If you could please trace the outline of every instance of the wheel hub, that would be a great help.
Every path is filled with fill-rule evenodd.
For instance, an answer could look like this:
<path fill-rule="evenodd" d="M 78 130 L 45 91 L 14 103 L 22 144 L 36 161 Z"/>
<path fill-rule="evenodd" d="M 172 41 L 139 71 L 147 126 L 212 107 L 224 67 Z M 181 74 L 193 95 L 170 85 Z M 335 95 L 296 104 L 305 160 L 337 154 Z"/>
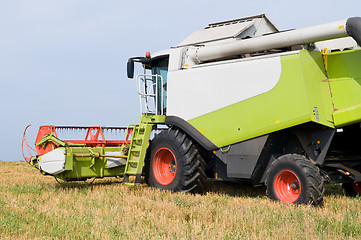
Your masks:
<path fill-rule="evenodd" d="M 170 162 L 170 164 L 169 168 L 171 173 L 174 174 L 176 169 L 175 161 L 171 161 L 173 162 Z"/>
<path fill-rule="evenodd" d="M 162 148 L 158 150 L 154 156 L 153 161 L 153 173 L 155 178 L 159 184 L 163 185 L 167 185 L 171 183 L 174 179 L 176 175 L 177 170 L 177 166 L 176 159 L 173 153 L 170 149 L 166 148 Z"/>
<path fill-rule="evenodd" d="M 295 173 L 289 170 L 284 170 L 279 172 L 276 176 L 274 183 L 274 189 L 276 194 L 280 201 L 287 203 L 293 203 L 299 198 L 301 191 L 301 187 L 300 182 L 298 178 Z"/>
<path fill-rule="evenodd" d="M 294 182 L 291 184 L 291 188 L 294 190 L 298 190 L 299 189 L 299 185 L 298 182 Z"/>

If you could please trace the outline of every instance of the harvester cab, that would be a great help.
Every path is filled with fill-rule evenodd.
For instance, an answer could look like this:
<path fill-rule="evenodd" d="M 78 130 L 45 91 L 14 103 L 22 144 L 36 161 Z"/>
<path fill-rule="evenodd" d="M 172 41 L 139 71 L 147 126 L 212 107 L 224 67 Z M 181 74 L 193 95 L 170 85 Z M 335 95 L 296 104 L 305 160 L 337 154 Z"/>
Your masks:
<path fill-rule="evenodd" d="M 167 85 L 168 66 L 169 60 L 169 53 L 162 53 L 152 57 L 148 51 L 145 57 L 139 57 L 129 58 L 127 65 L 127 74 L 128 78 L 134 78 L 134 62 L 138 62 L 142 64 L 144 70 L 143 74 L 137 74 L 136 78 L 138 94 L 140 95 L 140 105 L 142 114 L 147 114 L 164 115 L 166 111 Z"/>
<path fill-rule="evenodd" d="M 102 134 L 107 128 L 94 127 L 81 129 L 93 133 L 81 141 L 60 140 L 55 129 L 76 129 L 80 127 L 63 127 L 45 126 L 40 128 L 36 144 L 36 155 L 25 159 L 31 164 L 38 167 L 41 171 L 65 180 L 81 180 L 93 177 L 121 176 L 126 184 L 139 184 L 143 174 L 147 184 L 153 187 L 174 191 L 189 192 L 202 191 L 205 179 L 210 178 L 221 181 L 246 181 L 254 185 L 266 184 L 268 197 L 287 203 L 301 203 L 317 205 L 322 203 L 325 183 L 342 183 L 347 194 L 352 195 L 361 194 L 361 149 L 358 144 L 361 133 L 361 18 L 356 17 L 321 25 L 285 31 L 280 31 L 265 14 L 211 24 L 192 34 L 175 47 L 143 57 L 129 58 L 127 65 L 128 78 L 135 78 L 142 114 L 140 123 L 119 129 L 124 132 L 124 140 L 106 141 Z M 134 63 L 142 64 L 144 71 L 134 77 Z M 55 165 L 54 169 L 48 169 L 48 165 Z"/>

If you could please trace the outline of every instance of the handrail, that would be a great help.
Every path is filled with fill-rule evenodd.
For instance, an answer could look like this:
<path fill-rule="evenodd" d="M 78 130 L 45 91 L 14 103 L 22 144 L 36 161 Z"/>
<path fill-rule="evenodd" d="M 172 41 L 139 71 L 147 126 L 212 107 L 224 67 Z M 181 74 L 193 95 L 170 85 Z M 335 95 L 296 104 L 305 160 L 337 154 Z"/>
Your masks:
<path fill-rule="evenodd" d="M 138 74 L 136 77 L 137 90 L 140 97 L 140 105 L 141 113 L 144 114 L 150 113 L 153 114 L 163 115 L 163 78 L 161 75 L 155 74 L 156 75 L 150 74 Z M 155 109 L 152 109 L 151 103 L 150 100 L 152 98 L 154 99 Z M 159 83 L 161 87 L 159 92 L 158 92 L 159 87 Z M 144 102 L 144 110 L 143 108 L 142 99 Z M 159 105 L 159 98 L 160 100 L 160 108 Z M 147 83 L 150 82 L 152 83 Z"/>

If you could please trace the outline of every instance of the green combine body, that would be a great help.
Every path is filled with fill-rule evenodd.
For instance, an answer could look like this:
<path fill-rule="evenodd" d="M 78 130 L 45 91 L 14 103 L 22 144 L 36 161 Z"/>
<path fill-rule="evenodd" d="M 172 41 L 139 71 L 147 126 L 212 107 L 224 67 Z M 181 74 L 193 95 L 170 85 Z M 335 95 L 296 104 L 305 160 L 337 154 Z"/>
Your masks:
<path fill-rule="evenodd" d="M 347 194 L 353 196 L 361 193 L 361 150 L 359 137 L 361 133 L 361 18 L 354 18 L 317 26 L 281 32 L 264 14 L 252 17 L 211 24 L 204 29 L 194 33 L 174 48 L 143 57 L 130 58 L 127 67 L 129 79 L 134 77 L 134 62 L 141 62 L 146 72 L 136 76 L 137 89 L 140 96 L 142 111 L 141 124 L 128 126 L 126 140 L 108 142 L 93 133 L 93 139 L 75 142 L 58 140 L 53 125 L 38 133 L 36 155 L 26 160 L 44 172 L 65 180 L 81 180 L 94 177 L 120 176 L 127 185 L 140 184 L 142 174 L 150 186 L 174 191 L 191 192 L 202 191 L 204 179 L 211 178 L 221 181 L 245 181 L 255 185 L 266 184 L 269 197 L 286 203 L 303 203 L 317 205 L 322 203 L 325 183 L 331 184 L 342 183 Z M 151 132 L 161 126 L 162 130 L 152 137 Z"/>

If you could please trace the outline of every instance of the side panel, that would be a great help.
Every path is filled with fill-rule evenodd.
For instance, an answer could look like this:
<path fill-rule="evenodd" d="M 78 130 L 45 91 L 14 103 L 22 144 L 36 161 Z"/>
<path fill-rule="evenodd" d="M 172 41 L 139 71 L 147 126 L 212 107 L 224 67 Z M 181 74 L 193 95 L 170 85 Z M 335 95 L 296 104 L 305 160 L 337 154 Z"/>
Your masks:
<path fill-rule="evenodd" d="M 54 175 L 59 178 L 67 180 L 77 180 L 86 178 L 99 177 L 108 177 L 123 176 L 125 166 L 125 162 L 118 159 L 116 164 L 114 158 L 104 157 L 98 157 L 90 156 L 90 153 L 98 153 L 102 155 L 119 155 L 123 149 L 117 147 L 113 148 L 105 148 L 99 147 L 97 148 L 67 148 L 66 150 L 65 171 Z"/>
<path fill-rule="evenodd" d="M 361 121 L 361 49 L 356 50 L 331 53 L 328 57 L 328 69 L 329 79 L 334 101 L 335 110 L 334 117 L 336 127 L 341 127 L 359 122 Z"/>
<path fill-rule="evenodd" d="M 328 73 L 334 100 L 335 108 L 338 110 L 352 106 L 356 105 L 361 104 L 361 49 L 356 50 L 331 53 L 328 56 Z"/>
<path fill-rule="evenodd" d="M 166 115 L 179 117 L 185 120 L 190 120 L 233 104 L 269 91 L 274 88 L 279 80 L 281 73 L 281 66 L 280 57 L 275 57 L 256 60 L 226 63 L 178 71 L 169 72 L 168 77 L 169 81 L 167 86 L 168 96 L 167 102 L 168 106 Z"/>
<path fill-rule="evenodd" d="M 198 112 L 198 116 L 187 121 L 218 147 L 222 147 L 239 142 L 312 121 L 330 127 L 334 127 L 332 118 L 333 110 L 329 83 L 325 74 L 321 53 L 303 50 L 296 54 L 281 56 L 281 74 L 278 82 L 274 88 L 268 87 L 269 91 L 261 86 L 257 86 L 265 92 L 243 100 L 227 106 L 216 105 L 220 109 L 204 114 L 203 107 L 209 109 L 214 106 L 207 106 L 215 102 L 224 104 L 229 98 L 237 102 L 235 95 L 240 95 L 239 89 L 248 89 L 248 83 L 256 89 L 257 85 L 252 85 L 254 79 L 248 75 L 244 75 L 241 70 L 238 75 L 227 76 L 227 67 L 223 68 L 217 67 L 218 74 L 205 75 L 209 78 L 205 78 L 199 73 L 196 78 L 191 74 L 181 73 L 171 80 L 178 73 L 174 72 L 168 76 L 168 83 L 178 81 L 176 85 L 178 94 L 184 94 L 182 99 L 179 95 L 177 100 L 181 110 L 178 112 L 174 103 L 168 102 L 168 107 L 174 106 L 173 110 L 168 108 L 167 115 L 192 116 L 183 114 L 187 109 L 191 112 Z M 252 64 L 257 67 L 251 68 L 257 77 L 257 72 L 266 72 L 265 79 L 258 82 L 274 81 L 275 75 L 270 73 L 271 69 L 265 65 L 266 62 L 255 59 Z M 206 100 L 203 93 L 196 94 L 194 90 L 209 91 L 213 97 L 212 103 Z M 227 88 L 233 88 L 224 94 L 218 94 L 220 83 L 230 84 Z M 211 65 L 208 71 L 214 72 Z M 276 72 L 278 66 L 272 65 Z M 179 76 L 188 77 L 185 80 Z M 231 84 L 227 78 L 232 78 Z M 241 61 L 238 66 L 243 66 Z M 191 113 L 193 117 L 196 113 Z"/>
<path fill-rule="evenodd" d="M 250 179 L 258 161 L 261 153 L 268 138 L 268 135 L 266 135 L 261 137 L 242 142 L 228 147 L 226 148 L 217 150 L 215 154 L 221 160 L 227 165 L 227 177 L 233 178 Z"/>

